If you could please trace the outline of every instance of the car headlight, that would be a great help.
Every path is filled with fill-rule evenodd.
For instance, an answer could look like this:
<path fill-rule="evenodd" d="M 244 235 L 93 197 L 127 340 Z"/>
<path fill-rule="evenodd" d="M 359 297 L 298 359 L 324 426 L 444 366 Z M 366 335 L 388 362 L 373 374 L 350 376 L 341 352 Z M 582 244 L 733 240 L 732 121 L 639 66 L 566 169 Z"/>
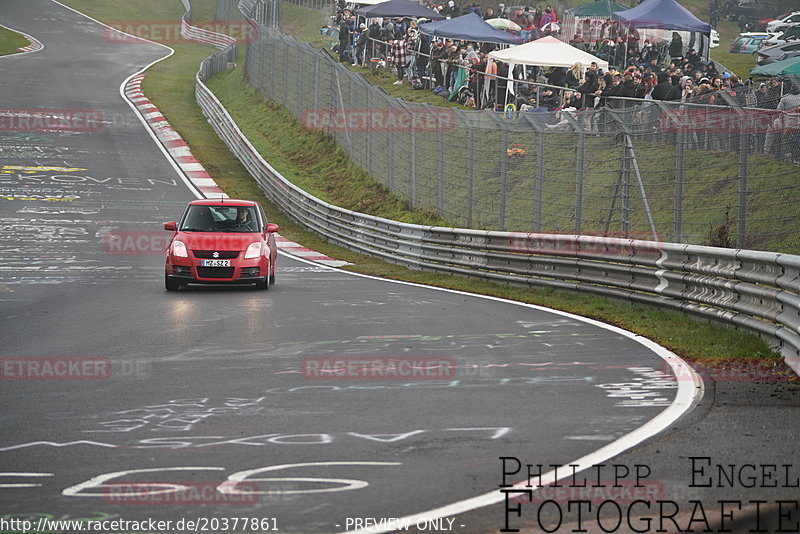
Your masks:
<path fill-rule="evenodd" d="M 249 259 L 258 258 L 261 253 L 261 242 L 253 242 L 247 247 L 245 254 L 244 259 Z"/>
<path fill-rule="evenodd" d="M 180 257 L 188 257 L 187 249 L 185 244 L 181 241 L 175 240 L 172 245 L 172 250 L 174 255 Z"/>

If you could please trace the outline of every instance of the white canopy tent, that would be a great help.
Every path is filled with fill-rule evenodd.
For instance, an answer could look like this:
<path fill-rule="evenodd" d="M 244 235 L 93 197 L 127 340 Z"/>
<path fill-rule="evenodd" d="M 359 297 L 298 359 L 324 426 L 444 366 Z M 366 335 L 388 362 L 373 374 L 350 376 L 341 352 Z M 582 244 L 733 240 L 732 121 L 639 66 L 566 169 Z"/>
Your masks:
<path fill-rule="evenodd" d="M 501 50 L 495 50 L 488 55 L 492 58 L 510 64 L 549 67 L 570 67 L 578 61 L 585 67 L 594 62 L 603 70 L 608 70 L 608 62 L 598 58 L 586 52 L 580 50 L 552 36 L 548 36 L 520 45 L 514 46 Z"/>

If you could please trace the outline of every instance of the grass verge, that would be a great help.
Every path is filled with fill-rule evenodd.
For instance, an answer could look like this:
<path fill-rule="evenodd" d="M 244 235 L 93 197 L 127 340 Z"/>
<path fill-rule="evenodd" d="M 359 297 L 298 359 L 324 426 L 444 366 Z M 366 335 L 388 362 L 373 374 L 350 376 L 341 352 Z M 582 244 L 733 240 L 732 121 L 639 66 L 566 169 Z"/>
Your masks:
<path fill-rule="evenodd" d="M 27 46 L 30 44 L 24 36 L 16 32 L 0 26 L 0 56 L 12 54 L 16 53 L 19 48 Z"/>
<path fill-rule="evenodd" d="M 506 298 L 568 311 L 616 325 L 649 338 L 690 360 L 771 360 L 779 365 L 781 357 L 770 350 L 765 342 L 749 332 L 738 331 L 716 324 L 697 321 L 676 312 L 588 295 L 556 290 L 501 285 L 480 280 L 410 270 L 331 245 L 318 236 L 302 229 L 266 199 L 242 166 L 230 153 L 208 124 L 194 101 L 194 75 L 200 60 L 211 53 L 211 49 L 198 45 L 174 45 L 176 54 L 152 67 L 145 78 L 144 91 L 191 146 L 194 155 L 208 170 L 223 189 L 231 196 L 256 200 L 264 204 L 272 220 L 281 226 L 281 233 L 289 238 L 334 257 L 356 263 L 351 270 L 367 274 Z M 211 84 L 250 139 L 264 151 L 265 158 L 287 175 L 296 174 L 317 182 L 306 185 L 310 189 L 324 190 L 332 177 L 310 172 L 307 166 L 321 153 L 309 151 L 326 141 L 317 134 L 304 132 L 298 125 L 292 139 L 279 144 L 270 141 L 270 136 L 264 133 L 287 127 L 287 116 L 265 103 L 255 110 L 249 100 L 253 95 L 243 84 L 241 68 L 213 77 Z M 67 0 L 68 4 L 79 9 L 82 3 L 89 15 L 96 16 L 91 8 L 96 4 L 87 0 Z M 286 149 L 310 155 L 297 165 L 298 154 L 283 154 Z M 157 17 L 161 11 L 138 13 L 140 18 Z M 127 0 L 107 0 L 107 2 L 133 7 Z M 213 0 L 194 0 L 197 5 Z M 260 114 L 257 121 L 247 119 Z"/>

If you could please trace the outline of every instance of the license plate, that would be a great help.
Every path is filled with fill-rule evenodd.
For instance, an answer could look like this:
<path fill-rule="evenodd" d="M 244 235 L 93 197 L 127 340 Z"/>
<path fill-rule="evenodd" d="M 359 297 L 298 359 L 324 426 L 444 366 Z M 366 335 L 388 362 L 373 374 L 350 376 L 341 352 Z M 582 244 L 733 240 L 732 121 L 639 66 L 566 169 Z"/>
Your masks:
<path fill-rule="evenodd" d="M 201 262 L 201 266 L 206 267 L 230 267 L 230 260 L 208 259 L 202 259 Z"/>

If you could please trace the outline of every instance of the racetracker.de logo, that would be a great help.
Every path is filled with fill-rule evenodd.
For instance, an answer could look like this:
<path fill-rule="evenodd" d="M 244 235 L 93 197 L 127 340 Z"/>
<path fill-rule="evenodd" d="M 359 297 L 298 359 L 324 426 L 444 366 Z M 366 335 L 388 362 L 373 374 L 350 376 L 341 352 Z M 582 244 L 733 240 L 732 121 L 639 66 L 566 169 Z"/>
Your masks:
<path fill-rule="evenodd" d="M 171 239 L 172 235 L 163 231 L 158 232 L 152 231 L 120 231 L 105 234 L 103 238 L 103 244 L 105 252 L 112 255 L 141 255 L 164 254 L 165 251 Z"/>
<path fill-rule="evenodd" d="M 104 29 L 104 37 L 107 42 L 114 44 L 142 44 L 148 41 L 154 41 L 165 44 L 175 44 L 186 43 L 187 39 L 182 36 L 182 22 L 178 20 L 154 20 L 150 21 L 138 20 L 119 20 L 117 21 L 110 21 Z M 221 34 L 241 42 L 250 43 L 256 41 L 258 36 L 258 27 L 245 21 L 200 21 L 191 23 L 190 33 L 194 36 L 206 40 L 214 40 L 219 37 L 214 34 Z"/>
<path fill-rule="evenodd" d="M 729 135 L 743 133 L 752 133 L 761 134 L 768 133 L 795 132 L 800 131 L 800 113 L 790 113 L 779 110 L 749 110 L 745 113 L 734 109 L 716 108 L 696 108 L 692 108 L 662 112 L 659 118 L 662 131 L 670 133 L 705 133 Z"/>
<path fill-rule="evenodd" d="M 407 110 L 359 108 L 347 109 L 325 109 L 321 108 L 305 110 L 301 115 L 300 122 L 306 129 L 330 132 L 443 132 L 451 131 L 455 127 L 457 118 L 455 111 L 451 109 L 411 109 Z"/>
<path fill-rule="evenodd" d="M 29 109 L 0 109 L 0 131 L 35 132 L 68 132 L 89 133 L 99 131 L 102 127 L 104 118 L 102 110 L 92 109 L 76 109 L 33 108 Z"/>
<path fill-rule="evenodd" d="M 441 380 L 455 377 L 455 362 L 454 358 L 406 357 L 307 357 L 302 360 L 301 367 L 304 378 L 314 380 L 404 380 L 408 379 L 423 380 Z"/>
<path fill-rule="evenodd" d="M 103 499 L 107 504 L 122 505 L 174 505 L 178 506 L 197 505 L 252 505 L 259 501 L 260 490 L 257 485 L 243 482 L 237 482 L 235 487 L 229 484 L 214 482 L 194 482 L 141 482 L 108 484 L 104 486 Z"/>
<path fill-rule="evenodd" d="M 101 380 L 110 378 L 112 373 L 112 364 L 108 358 L 80 357 L 8 357 L 0 359 L 0 380 Z"/>

